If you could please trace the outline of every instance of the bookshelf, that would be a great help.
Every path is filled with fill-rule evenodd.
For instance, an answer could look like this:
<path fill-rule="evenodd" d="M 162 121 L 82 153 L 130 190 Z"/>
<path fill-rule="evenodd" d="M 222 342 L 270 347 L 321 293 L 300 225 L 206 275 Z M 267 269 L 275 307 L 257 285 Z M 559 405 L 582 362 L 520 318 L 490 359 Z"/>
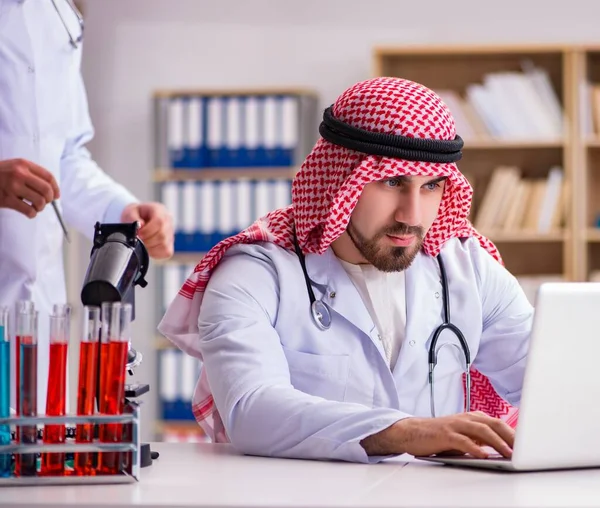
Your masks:
<path fill-rule="evenodd" d="M 490 46 L 379 46 L 372 50 L 372 73 L 376 76 L 398 76 L 419 82 L 440 93 L 454 114 L 465 144 L 459 167 L 475 188 L 471 219 L 479 230 L 496 243 L 509 270 L 527 283 L 553 279 L 580 281 L 596 279 L 600 267 L 600 46 L 582 45 L 494 45 Z M 542 220 L 540 211 L 533 222 L 526 219 L 527 211 L 533 208 L 534 195 L 518 189 L 523 183 L 546 180 L 547 189 L 550 185 L 550 172 L 555 166 L 562 170 L 560 197 L 555 199 L 552 217 Z M 522 85 L 532 68 L 538 70 L 536 79 L 543 75 L 557 98 L 557 104 L 539 101 L 548 96 L 538 87 L 539 96 L 527 95 Z M 512 187 L 506 187 L 509 177 L 505 176 L 505 195 L 490 204 L 491 188 L 502 187 L 497 179 L 490 185 L 497 168 L 517 168 L 519 178 L 513 176 Z M 550 121 L 548 112 L 558 105 L 563 122 L 561 131 L 546 130 L 542 118 Z M 486 122 L 485 107 L 495 116 L 514 129 L 502 129 Z M 531 109 L 531 103 L 544 104 L 549 109 L 545 113 Z M 506 112 L 512 104 L 518 104 L 521 111 L 512 110 L 512 116 Z M 539 129 L 526 129 L 517 122 L 528 122 Z M 515 204 L 520 196 L 528 196 L 521 208 Z M 489 102 L 482 104 L 481 88 Z M 506 220 L 500 227 L 496 223 L 502 216 Z M 487 205 L 488 221 L 482 220 Z M 530 120 L 538 113 L 541 119 Z"/>
<path fill-rule="evenodd" d="M 579 267 L 579 278 L 584 279 L 597 279 L 597 275 L 600 268 L 600 163 L 599 159 L 600 155 L 600 46 L 579 47 L 574 50 L 575 60 L 576 80 L 578 84 L 578 100 L 580 116 L 577 126 L 577 162 L 578 166 L 577 179 L 580 189 L 575 210 L 579 231 L 578 239 L 579 245 L 578 255 Z"/>
<path fill-rule="evenodd" d="M 222 239 L 237 233 L 271 210 L 291 203 L 291 181 L 299 166 L 314 144 L 317 134 L 317 95 L 311 90 L 287 88 L 264 88 L 260 89 L 200 89 L 158 90 L 153 95 L 155 136 L 153 181 L 156 199 L 164 203 L 173 214 L 175 226 L 175 254 L 171 259 L 156 263 L 157 276 L 156 295 L 156 325 L 185 280 L 207 251 Z M 157 334 L 153 341 L 157 359 L 157 390 L 159 414 L 155 428 L 156 438 L 168 441 L 201 441 L 205 439 L 191 412 L 191 400 L 199 372 L 199 361 L 178 350 L 165 338 Z"/>

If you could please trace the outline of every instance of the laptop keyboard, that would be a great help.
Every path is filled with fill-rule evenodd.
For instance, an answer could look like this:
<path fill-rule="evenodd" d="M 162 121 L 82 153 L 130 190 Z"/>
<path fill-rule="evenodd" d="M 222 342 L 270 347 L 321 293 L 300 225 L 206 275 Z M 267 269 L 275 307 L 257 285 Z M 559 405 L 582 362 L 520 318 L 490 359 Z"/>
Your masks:
<path fill-rule="evenodd" d="M 507 458 L 498 453 L 490 453 L 487 458 L 477 458 L 470 455 L 461 455 L 448 457 L 448 458 L 460 460 L 483 460 L 504 461 L 509 462 L 512 460 L 509 458 Z"/>

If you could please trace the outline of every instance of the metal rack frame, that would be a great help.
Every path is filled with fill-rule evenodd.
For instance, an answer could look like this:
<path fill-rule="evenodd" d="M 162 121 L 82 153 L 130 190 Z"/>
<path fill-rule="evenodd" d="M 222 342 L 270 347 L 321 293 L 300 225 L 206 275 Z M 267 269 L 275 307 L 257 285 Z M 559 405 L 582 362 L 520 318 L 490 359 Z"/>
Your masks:
<path fill-rule="evenodd" d="M 104 443 L 98 442 L 86 443 L 42 444 L 29 444 L 17 443 L 0 446 L 0 454 L 63 453 L 90 452 L 131 452 L 131 471 L 125 471 L 112 475 L 87 475 L 79 476 L 75 475 L 55 476 L 20 476 L 0 477 L 0 487 L 11 486 L 67 485 L 76 484 L 110 484 L 133 483 L 139 481 L 140 471 L 140 412 L 139 405 L 135 402 L 128 400 L 125 406 L 126 413 L 119 415 L 102 415 L 78 416 L 74 415 L 60 416 L 44 416 L 28 417 L 16 416 L 8 418 L 0 418 L 0 425 L 27 426 L 49 424 L 101 424 L 112 423 L 131 424 L 131 441 L 119 443 Z"/>

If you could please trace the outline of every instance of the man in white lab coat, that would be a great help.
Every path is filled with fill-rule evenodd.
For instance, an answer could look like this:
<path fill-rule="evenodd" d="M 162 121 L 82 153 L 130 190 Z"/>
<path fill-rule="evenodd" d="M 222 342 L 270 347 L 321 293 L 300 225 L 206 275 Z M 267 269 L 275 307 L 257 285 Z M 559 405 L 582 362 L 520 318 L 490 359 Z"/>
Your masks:
<path fill-rule="evenodd" d="M 396 78 L 376 78 L 349 87 L 324 114 L 319 140 L 293 181 L 291 207 L 271 212 L 247 230 L 217 245 L 202 261 L 173 302 L 158 329 L 184 351 L 203 360 L 202 373 L 194 395 L 193 410 L 197 420 L 215 441 L 229 441 L 242 452 L 259 455 L 370 462 L 401 453 L 424 455 L 446 452 L 461 452 L 484 458 L 487 444 L 506 457 L 511 455 L 516 408 L 519 404 L 533 310 L 515 278 L 503 268 L 496 248 L 467 222 L 473 191 L 455 164 L 461 157 L 462 140 L 456 135 L 453 116 L 437 95 L 422 85 Z M 472 390 L 463 389 L 465 356 L 472 362 Z M 438 353 L 431 385 L 429 375 L 429 349 Z M 458 333 L 439 328 L 446 321 Z"/>
<path fill-rule="evenodd" d="M 153 258 L 170 257 L 173 249 L 173 233 L 170 215 L 160 203 L 141 203 L 122 186 L 114 181 L 98 167 L 85 147 L 93 135 L 80 68 L 83 23 L 75 7 L 68 0 L 0 0 L 0 305 L 7 305 L 13 313 L 17 300 L 33 300 L 39 313 L 38 410 L 44 413 L 48 372 L 48 320 L 53 304 L 67 303 L 62 254 L 63 234 L 57 217 L 48 204 L 55 200 L 67 223 L 88 237 L 93 236 L 95 222 L 141 222 L 140 236 Z"/>

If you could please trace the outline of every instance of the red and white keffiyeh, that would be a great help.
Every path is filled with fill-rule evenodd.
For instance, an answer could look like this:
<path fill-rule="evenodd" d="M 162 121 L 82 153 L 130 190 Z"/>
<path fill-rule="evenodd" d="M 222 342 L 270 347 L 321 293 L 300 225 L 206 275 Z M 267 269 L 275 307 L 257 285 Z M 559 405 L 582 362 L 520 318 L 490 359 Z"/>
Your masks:
<path fill-rule="evenodd" d="M 194 272 L 186 281 L 169 307 L 157 329 L 184 352 L 201 359 L 197 322 L 203 295 L 211 273 L 228 248 L 237 243 L 273 242 L 283 248 L 293 250 L 293 228 L 295 224 L 299 244 L 305 253 L 322 253 L 345 231 L 351 215 L 364 186 L 371 182 L 401 175 L 426 176 L 448 176 L 437 218 L 424 238 L 423 252 L 435 257 L 450 238 L 475 237 L 488 252 L 502 264 L 501 257 L 492 242 L 478 233 L 468 221 L 473 189 L 454 163 L 432 163 L 369 155 L 342 147 L 320 138 L 295 177 L 292 186 L 292 205 L 269 213 L 238 234 L 224 240 L 212 248 L 195 268 Z M 454 120 L 448 108 L 435 93 L 422 85 L 399 78 L 382 77 L 360 82 L 346 90 L 333 105 L 333 115 L 347 124 L 370 131 L 426 139 L 453 140 L 456 134 Z M 516 425 L 518 410 L 510 406 L 496 393 L 487 377 L 472 369 L 471 408 L 505 420 L 512 426 Z M 195 418 L 208 435 L 216 442 L 228 441 L 203 369 L 191 403 Z"/>

